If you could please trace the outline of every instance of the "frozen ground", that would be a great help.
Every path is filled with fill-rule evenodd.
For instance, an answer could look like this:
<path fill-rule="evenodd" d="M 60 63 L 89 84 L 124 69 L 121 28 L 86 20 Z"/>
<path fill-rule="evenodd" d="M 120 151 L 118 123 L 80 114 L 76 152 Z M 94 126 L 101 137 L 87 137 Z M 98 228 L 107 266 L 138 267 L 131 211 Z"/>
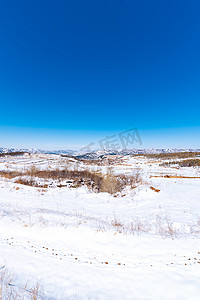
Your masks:
<path fill-rule="evenodd" d="M 143 178 L 143 184 L 132 190 L 125 191 L 118 197 L 114 197 L 106 193 L 93 193 L 84 187 L 78 188 L 50 188 L 44 189 L 16 184 L 13 180 L 4 177 L 0 177 L 0 271 L 5 266 L 15 274 L 12 284 L 18 287 L 25 284 L 29 280 L 33 285 L 39 281 L 43 289 L 40 299 L 65 299 L 138 300 L 175 299 L 180 300 L 199 299 L 200 287 L 200 178 L 165 178 L 161 176 L 170 175 L 192 177 L 200 177 L 200 168 L 178 168 L 163 167 L 157 162 L 140 157 L 136 158 L 125 157 L 122 163 L 113 165 L 115 173 L 132 173 L 139 168 Z M 54 168 L 64 164 L 57 155 L 31 155 L 31 157 L 7 158 L 0 158 L 0 170 L 11 170 L 22 169 L 34 163 L 43 168 Z M 92 166 L 91 168 L 101 169 L 105 172 L 107 166 L 99 167 Z M 150 186 L 160 190 L 156 192 Z M 78 168 L 85 168 L 82 163 Z M 71 166 L 76 163 L 72 161 Z"/>

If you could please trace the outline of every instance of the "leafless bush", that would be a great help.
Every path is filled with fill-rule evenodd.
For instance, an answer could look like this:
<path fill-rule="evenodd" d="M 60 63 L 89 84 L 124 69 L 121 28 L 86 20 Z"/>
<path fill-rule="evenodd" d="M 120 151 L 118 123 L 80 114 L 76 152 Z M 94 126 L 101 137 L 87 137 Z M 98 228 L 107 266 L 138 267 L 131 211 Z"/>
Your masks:
<path fill-rule="evenodd" d="M 114 175 L 114 172 L 112 167 L 109 167 L 107 171 L 107 173 L 103 178 L 101 187 L 101 191 L 103 192 L 107 192 L 111 194 L 114 194 L 119 193 L 125 188 L 128 186 L 132 187 L 130 188 L 135 188 L 140 181 L 141 183 L 141 178 L 139 173 L 137 172 L 136 174 L 132 175 L 126 175 L 122 174 Z"/>
<path fill-rule="evenodd" d="M 120 191 L 119 184 L 119 183 L 116 177 L 112 175 L 108 175 L 108 174 L 103 178 L 101 186 L 101 192 L 106 192 L 112 194 L 114 194 Z"/>
<path fill-rule="evenodd" d="M 37 176 L 38 172 L 40 171 L 38 167 L 37 168 L 34 164 L 32 165 L 31 166 L 31 167 L 25 171 L 26 175 L 33 177 Z"/>
<path fill-rule="evenodd" d="M 136 183 L 140 183 L 142 180 L 141 174 L 141 170 L 142 169 L 138 168 L 134 171 L 133 170 L 133 175 L 135 182 Z"/>

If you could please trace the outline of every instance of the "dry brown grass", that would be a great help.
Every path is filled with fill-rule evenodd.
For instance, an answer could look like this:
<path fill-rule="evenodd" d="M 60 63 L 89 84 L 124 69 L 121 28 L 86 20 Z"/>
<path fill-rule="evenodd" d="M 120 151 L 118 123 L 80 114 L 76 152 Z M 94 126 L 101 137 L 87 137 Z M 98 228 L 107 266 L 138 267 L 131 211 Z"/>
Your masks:
<path fill-rule="evenodd" d="M 14 279 L 15 275 L 4 266 L 0 269 L 0 300 L 28 300 L 37 300 L 40 298 L 41 290 L 42 290 L 40 284 L 37 283 L 34 287 L 29 288 L 29 285 L 27 284 L 24 286 L 19 286 L 15 284 L 15 280 Z"/>
<path fill-rule="evenodd" d="M 0 176 L 4 177 L 5 178 L 10 179 L 14 178 L 18 176 L 21 176 L 22 174 L 22 172 L 14 171 L 0 171 Z"/>
<path fill-rule="evenodd" d="M 41 287 L 39 283 L 37 283 L 34 287 L 30 289 L 30 299 L 33 300 L 37 300 L 40 292 Z"/>
<path fill-rule="evenodd" d="M 164 237 L 171 237 L 173 238 L 178 236 L 178 232 L 176 230 L 173 226 L 173 223 L 169 217 L 170 216 L 168 216 L 161 213 L 156 216 L 156 217 L 154 221 L 146 219 L 137 219 L 131 222 L 127 223 L 125 223 L 121 221 L 115 217 L 111 222 L 111 226 L 115 229 L 116 232 L 121 233 L 127 235 L 131 234 L 131 235 L 152 234 L 158 235 Z"/>
<path fill-rule="evenodd" d="M 158 193 L 159 191 L 160 193 L 160 190 L 155 188 L 152 186 L 150 186 L 150 189 Z"/>
<path fill-rule="evenodd" d="M 163 165 L 161 166 L 165 166 L 178 165 L 180 167 L 199 167 L 200 165 L 200 159 L 185 159 L 187 160 L 177 161 L 173 161 L 161 164 Z"/>
<path fill-rule="evenodd" d="M 150 178 L 175 178 L 190 179 L 200 179 L 200 177 L 196 176 L 188 176 L 174 175 L 151 175 Z"/>
<path fill-rule="evenodd" d="M 113 195 L 122 191 L 126 186 L 130 186 L 131 188 L 135 188 L 138 183 L 142 181 L 138 171 L 133 175 L 122 175 L 124 174 L 114 175 L 113 173 L 113 169 L 109 168 L 106 175 L 99 172 L 90 171 L 86 169 L 84 170 L 78 170 L 78 166 L 75 170 L 69 170 L 68 168 L 51 170 L 52 169 L 41 170 L 33 166 L 30 169 L 21 171 L 0 171 L 0 175 L 6 178 L 11 179 L 16 177 L 16 183 L 41 188 L 47 188 L 48 184 L 44 184 L 36 182 L 36 178 L 40 178 L 46 180 L 50 179 L 58 181 L 57 186 L 60 187 L 66 187 L 66 184 L 61 183 L 63 180 L 67 180 L 71 181 L 71 187 L 77 188 L 86 185 L 90 189 L 96 192 L 107 192 Z M 25 175 L 29 177 L 27 179 Z"/>
<path fill-rule="evenodd" d="M 152 154 L 139 154 L 134 156 L 141 156 L 149 158 L 162 159 L 177 159 L 190 158 L 194 158 L 198 155 L 200 155 L 200 152 L 177 152 L 173 153 L 168 153 Z"/>
<path fill-rule="evenodd" d="M 42 184 L 37 184 L 35 180 L 33 178 L 29 179 L 23 178 L 18 178 L 15 182 L 15 183 L 24 185 L 36 187 L 41 188 L 45 188 L 49 187 L 45 184 L 44 185 Z"/>

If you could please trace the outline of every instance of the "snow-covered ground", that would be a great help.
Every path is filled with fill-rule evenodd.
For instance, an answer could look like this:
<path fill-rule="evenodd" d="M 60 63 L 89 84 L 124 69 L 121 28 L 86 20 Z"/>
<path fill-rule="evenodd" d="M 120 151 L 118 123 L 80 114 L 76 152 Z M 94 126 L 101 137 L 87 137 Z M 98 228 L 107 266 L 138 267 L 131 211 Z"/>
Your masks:
<path fill-rule="evenodd" d="M 118 198 L 105 193 L 93 193 L 85 187 L 75 188 L 64 187 L 60 188 L 55 187 L 44 189 L 15 183 L 13 179 L 0 177 L 0 273 L 4 266 L 15 274 L 12 284 L 17 287 L 26 285 L 27 280 L 34 285 L 38 281 L 44 289 L 39 298 L 44 299 L 84 299 L 119 300 L 123 299 L 140 300 L 150 300 L 163 299 L 170 300 L 199 299 L 200 291 L 200 177 L 200 168 L 180 168 L 160 166 L 161 161 L 157 162 L 143 157 L 132 157 L 128 156 L 123 158 L 121 163 L 113 164 L 114 173 L 134 174 L 139 171 L 143 179 L 143 183 L 132 190 L 126 189 Z M 33 154 L 22 157 L 0 158 L 0 170 L 22 170 L 33 164 L 45 169 L 61 167 L 67 162 L 58 155 Z M 89 166 L 90 169 L 106 171 L 107 166 Z M 68 167 L 76 166 L 76 162 L 72 160 L 67 163 Z M 193 177 L 198 178 L 176 178 L 176 176 Z M 78 167 L 84 170 L 84 164 L 80 163 Z M 171 175 L 175 178 L 165 178 L 164 175 Z M 156 192 L 152 187 L 160 191 Z"/>

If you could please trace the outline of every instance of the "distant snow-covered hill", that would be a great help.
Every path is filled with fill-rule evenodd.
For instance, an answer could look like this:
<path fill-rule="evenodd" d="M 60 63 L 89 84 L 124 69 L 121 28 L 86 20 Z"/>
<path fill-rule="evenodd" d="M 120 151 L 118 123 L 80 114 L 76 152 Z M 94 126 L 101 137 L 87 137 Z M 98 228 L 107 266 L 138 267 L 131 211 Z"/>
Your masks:
<path fill-rule="evenodd" d="M 188 149 L 181 148 L 163 149 L 165 148 L 159 149 L 133 149 L 111 150 L 99 150 L 88 152 L 79 151 L 71 150 L 46 150 L 29 148 L 10 148 L 0 147 L 0 153 L 24 152 L 33 153 L 53 154 L 62 155 L 68 155 L 73 156 L 80 157 L 84 159 L 96 159 L 102 156 L 107 155 L 120 155 L 124 156 L 126 155 L 147 154 L 152 154 L 167 153 L 188 152 L 200 152 L 200 149 L 192 149 L 186 148 Z"/>

